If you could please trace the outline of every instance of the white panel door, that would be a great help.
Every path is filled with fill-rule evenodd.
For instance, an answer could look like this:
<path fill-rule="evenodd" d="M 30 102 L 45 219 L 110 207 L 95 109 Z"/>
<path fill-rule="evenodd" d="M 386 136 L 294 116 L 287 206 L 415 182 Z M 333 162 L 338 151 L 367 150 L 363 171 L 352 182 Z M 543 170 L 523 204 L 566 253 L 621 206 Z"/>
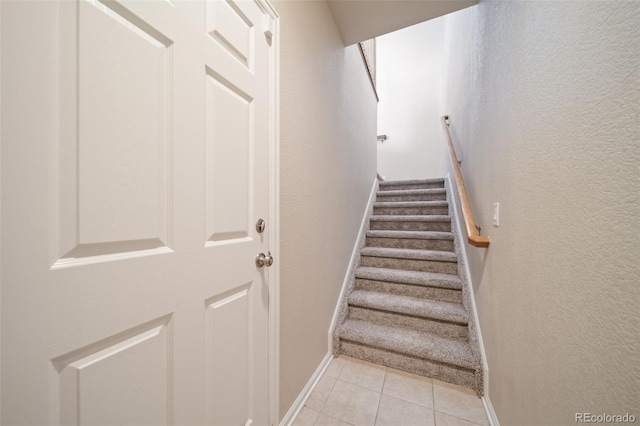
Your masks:
<path fill-rule="evenodd" d="M 51 0 L 2 3 L 2 282 L 2 424 L 137 425 L 189 424 L 232 425 L 269 423 L 269 286 L 267 270 L 255 266 L 256 254 L 270 251 L 269 190 L 270 145 L 273 126 L 273 55 L 271 38 L 264 36 L 273 18 L 261 4 L 252 0 L 201 1 Z M 260 234 L 254 225 L 259 218 L 266 220 L 266 230 Z"/>

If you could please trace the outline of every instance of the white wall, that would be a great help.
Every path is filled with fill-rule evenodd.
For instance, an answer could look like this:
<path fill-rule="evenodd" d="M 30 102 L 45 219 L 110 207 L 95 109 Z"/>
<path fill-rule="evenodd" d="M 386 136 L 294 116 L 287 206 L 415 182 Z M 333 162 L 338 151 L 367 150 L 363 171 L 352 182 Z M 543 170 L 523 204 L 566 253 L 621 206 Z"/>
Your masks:
<path fill-rule="evenodd" d="M 479 317 L 489 366 L 489 397 L 502 425 L 574 424 L 576 412 L 623 414 L 628 412 L 640 417 L 640 284 L 640 241 L 637 230 L 640 186 L 640 115 L 639 46 L 640 2 L 497 2 L 487 1 L 451 16 L 445 103 L 451 118 L 451 131 L 463 164 L 463 173 L 477 220 L 492 241 L 487 251 L 467 246 Z M 500 228 L 491 226 L 492 202 L 500 202 Z"/>
<path fill-rule="evenodd" d="M 368 199 L 376 174 L 376 100 L 357 46 L 345 48 L 326 3 L 322 1 L 276 1 L 275 7 L 281 17 L 281 151 L 280 155 L 281 201 L 281 222 L 280 279 L 280 417 L 284 416 L 328 351 L 327 334 Z"/>
<path fill-rule="evenodd" d="M 376 39 L 377 45 L 377 88 L 380 99 L 378 113 L 378 135 L 385 134 L 389 136 L 388 140 L 378 143 L 378 171 L 386 180 L 444 177 L 447 156 L 446 144 L 442 137 L 442 131 L 439 118 L 443 114 L 441 108 L 441 91 L 442 63 L 444 47 L 445 18 L 439 18 L 385 35 Z"/>

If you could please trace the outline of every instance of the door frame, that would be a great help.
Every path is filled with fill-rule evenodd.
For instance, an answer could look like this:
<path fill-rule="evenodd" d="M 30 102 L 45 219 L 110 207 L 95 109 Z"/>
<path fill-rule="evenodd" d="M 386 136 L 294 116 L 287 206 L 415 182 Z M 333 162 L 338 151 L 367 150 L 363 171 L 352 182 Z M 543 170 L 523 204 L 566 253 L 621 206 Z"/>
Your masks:
<path fill-rule="evenodd" d="M 262 31 L 271 31 L 270 66 L 270 114 L 269 119 L 271 131 L 269 138 L 269 206 L 270 246 L 271 253 L 275 260 L 272 267 L 268 268 L 269 289 L 269 421 L 271 426 L 276 426 L 280 424 L 279 405 L 279 373 L 280 285 L 279 279 L 280 273 L 280 175 L 279 159 L 280 147 L 280 116 L 279 112 L 280 96 L 280 81 L 279 77 L 280 63 L 280 17 L 269 0 L 254 0 L 271 19 L 271 24 L 263 24 Z"/>

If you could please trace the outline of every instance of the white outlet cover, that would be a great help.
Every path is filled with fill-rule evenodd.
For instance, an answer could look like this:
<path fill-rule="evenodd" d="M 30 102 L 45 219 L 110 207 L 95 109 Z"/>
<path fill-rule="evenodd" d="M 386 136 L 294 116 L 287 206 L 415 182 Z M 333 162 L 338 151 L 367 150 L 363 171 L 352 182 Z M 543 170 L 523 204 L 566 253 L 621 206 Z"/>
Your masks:
<path fill-rule="evenodd" d="M 494 203 L 493 204 L 493 226 L 498 227 L 499 225 L 499 204 L 500 203 L 496 202 Z"/>

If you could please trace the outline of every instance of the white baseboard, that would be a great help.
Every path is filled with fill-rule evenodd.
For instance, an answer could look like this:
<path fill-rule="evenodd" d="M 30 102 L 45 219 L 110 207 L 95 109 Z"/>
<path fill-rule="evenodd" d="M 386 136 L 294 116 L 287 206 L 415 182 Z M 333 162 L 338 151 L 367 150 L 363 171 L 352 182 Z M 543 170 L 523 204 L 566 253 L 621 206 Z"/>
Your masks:
<path fill-rule="evenodd" d="M 484 377 L 483 379 L 484 395 L 481 399 L 491 426 L 499 426 L 499 422 L 490 400 L 489 395 L 489 368 L 486 356 L 475 300 L 474 289 L 468 261 L 464 261 L 464 265 L 467 278 L 470 295 L 472 313 L 476 326 L 479 349 L 480 349 Z M 452 180 L 450 174 L 447 174 L 447 188 L 448 192 L 451 196 L 450 205 L 452 209 L 452 213 L 456 218 L 457 232 L 460 237 L 460 244 L 465 260 L 469 258 L 467 256 L 466 245 L 463 236 L 461 225 L 461 218 L 458 214 L 458 210 L 459 194 L 453 190 Z"/>
<path fill-rule="evenodd" d="M 499 422 L 488 395 L 485 392 L 485 396 L 481 397 L 490 425 L 491 426 L 500 426 Z"/>
<path fill-rule="evenodd" d="M 369 198 L 363 216 L 358 234 L 356 238 L 347 270 L 345 274 L 343 282 L 329 328 L 328 335 L 328 350 L 331 354 L 333 350 L 333 335 L 340 309 L 340 305 L 345 295 L 345 292 L 350 279 L 354 273 L 360 251 L 359 245 L 365 234 L 367 229 L 367 221 L 372 204 L 376 197 L 376 192 L 378 181 L 376 177 L 373 183 Z"/>
<path fill-rule="evenodd" d="M 312 392 L 333 358 L 330 350 L 321 362 L 312 376 L 307 383 L 290 408 L 280 423 L 280 426 L 289 426 L 293 423 L 304 406 L 306 401 Z"/>
<path fill-rule="evenodd" d="M 464 266 L 468 282 L 468 287 L 470 294 L 470 298 L 473 318 L 475 322 L 479 347 L 481 355 L 481 360 L 484 373 L 484 378 L 483 382 L 484 390 L 484 395 L 488 398 L 489 367 L 487 361 L 481 330 L 480 323 L 476 307 L 474 289 L 471 275 L 467 259 L 468 259 L 465 240 L 464 241 L 461 225 L 461 218 L 458 214 L 459 193 L 453 191 L 454 190 L 450 173 L 447 173 L 447 187 L 448 192 L 451 196 L 450 205 L 453 210 L 452 214 L 455 215 L 457 227 L 456 231 L 460 237 L 460 243 L 461 249 L 465 258 Z"/>

